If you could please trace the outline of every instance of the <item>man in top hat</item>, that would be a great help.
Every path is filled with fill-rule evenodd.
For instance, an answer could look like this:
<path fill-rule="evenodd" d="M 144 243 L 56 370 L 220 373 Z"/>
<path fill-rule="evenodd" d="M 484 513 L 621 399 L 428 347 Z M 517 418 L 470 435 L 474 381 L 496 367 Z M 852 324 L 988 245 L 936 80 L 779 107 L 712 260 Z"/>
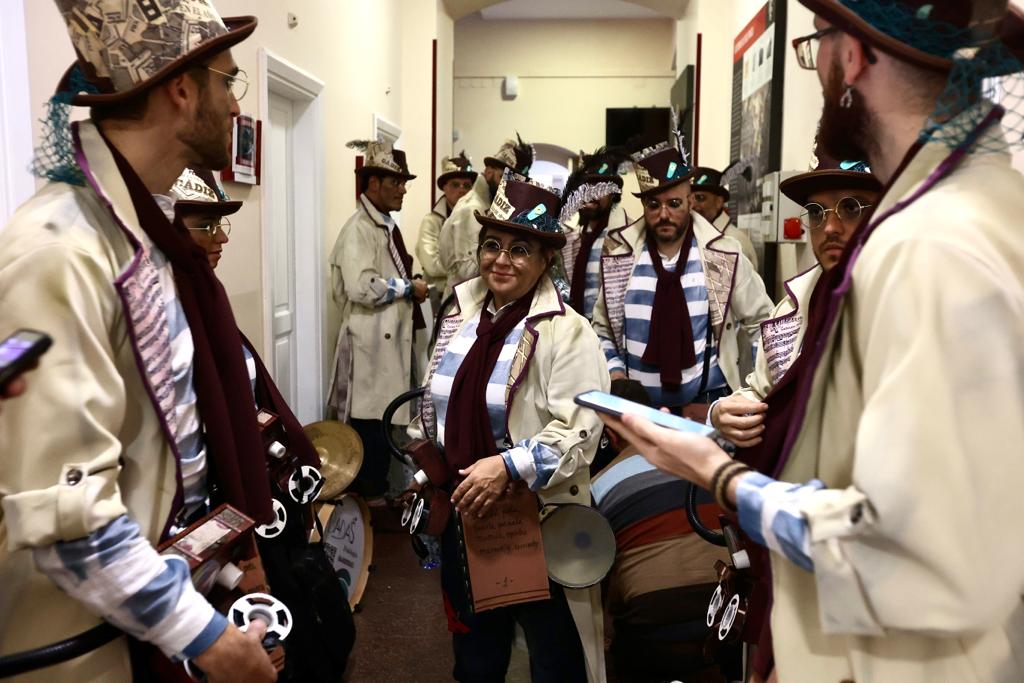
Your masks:
<path fill-rule="evenodd" d="M 56 0 L 78 57 L 51 103 L 49 124 L 34 170 L 50 181 L 20 208 L 6 228 L 0 259 L 0 329 L 35 328 L 53 336 L 53 348 L 41 359 L 31 392 L 6 407 L 0 419 L 0 500 L 6 541 L 0 555 L 3 596 L 0 612 L 0 654 L 46 646 L 88 631 L 105 621 L 132 636 L 136 680 L 162 680 L 146 663 L 147 657 L 190 658 L 214 681 L 272 681 L 276 673 L 260 642 L 265 629 L 259 624 L 242 633 L 193 589 L 187 564 L 177 557 L 156 554 L 155 545 L 223 501 L 264 524 L 272 519 L 270 488 L 239 337 L 226 294 L 180 224 L 174 225 L 170 189 L 185 167 L 222 168 L 230 161 L 231 130 L 246 83 L 229 49 L 255 30 L 255 17 L 221 18 L 208 0 L 166 0 L 144 12 L 134 2 L 111 6 L 84 0 Z M 126 637 L 119 637 L 73 660 L 18 677 L 18 681 L 132 681 Z M 91 107 L 91 119 L 64 126 L 68 103 Z"/>
<path fill-rule="evenodd" d="M 860 220 L 877 201 L 882 185 L 861 162 L 845 162 L 841 165 L 823 159 L 817 169 L 786 179 L 779 188 L 791 200 L 805 208 L 800 218 L 809 235 L 809 242 L 817 261 L 816 265 L 785 282 L 786 295 L 761 326 L 761 338 L 758 343 L 754 370 L 747 378 L 746 385 L 729 396 L 713 403 L 709 412 L 709 420 L 725 438 L 742 447 L 757 445 L 764 427 L 765 398 L 801 352 L 811 295 L 822 274 L 830 270 L 838 263 Z"/>
<path fill-rule="evenodd" d="M 818 142 L 832 158 L 865 158 L 884 187 L 882 195 L 833 268 L 821 276 L 812 300 L 801 354 L 770 394 L 761 445 L 739 451 L 736 462 L 709 440 L 674 434 L 633 418 L 624 422 L 640 449 L 655 463 L 695 482 L 712 483 L 724 503 L 736 506 L 743 531 L 770 554 L 771 639 L 762 638 L 762 651 L 773 651 L 777 681 L 980 681 L 1006 683 L 1024 680 L 1024 546 L 1017 542 L 1024 505 L 1019 483 L 1024 480 L 1024 419 L 1024 244 L 1015 228 L 1024 209 L 1024 179 L 1012 166 L 1007 144 L 1021 140 L 1020 110 L 1005 113 L 981 95 L 985 79 L 1009 75 L 1011 85 L 1024 68 L 1000 30 L 1019 37 L 1020 16 L 1003 2 L 957 2 L 800 0 L 815 13 L 813 33 L 793 41 L 802 67 L 816 70 L 825 94 Z M 759 662 L 759 674 L 770 670 L 771 659 Z"/>
<path fill-rule="evenodd" d="M 365 497 L 380 499 L 387 491 L 390 453 L 383 431 L 382 415 L 391 400 L 412 388 L 421 363 L 420 355 L 429 335 L 420 305 L 429 293 L 426 281 L 412 274 L 412 258 L 407 252 L 400 229 L 390 214 L 402 208 L 406 182 L 416 177 L 408 172 L 405 154 L 387 142 L 353 141 L 348 146 L 365 151 L 364 165 L 355 171 L 360 190 L 356 211 L 342 227 L 330 256 L 333 301 L 340 308 L 341 322 L 336 348 L 334 374 L 331 385 L 330 403 L 342 421 L 348 421 L 363 440 L 365 455 L 356 485 Z M 409 424 L 408 407 L 404 405 L 394 416 L 395 427 Z"/>
<path fill-rule="evenodd" d="M 692 210 L 700 214 L 721 233 L 735 239 L 741 246 L 743 255 L 750 261 L 756 271 L 758 267 L 758 257 L 747 231 L 739 229 L 733 222 L 724 208 L 730 197 L 729 191 L 722 183 L 722 173 L 709 167 L 696 167 L 691 182 L 690 204 Z"/>
<path fill-rule="evenodd" d="M 625 150 L 603 147 L 590 155 L 581 153 L 580 167 L 568 178 L 563 195 L 564 199 L 561 220 L 566 234 L 566 243 L 561 255 L 566 278 L 570 284 L 570 302 L 575 310 L 591 321 L 599 289 L 600 256 L 606 232 L 626 226 L 631 222 L 620 203 L 623 181 L 618 171 L 620 165 L 629 160 Z"/>
<path fill-rule="evenodd" d="M 437 187 L 443 193 L 431 210 L 421 221 L 416 247 L 416 254 L 428 284 L 432 287 L 431 297 L 433 310 L 437 310 L 447 282 L 447 272 L 440 260 L 438 248 L 438 241 L 442 225 L 460 199 L 471 190 L 479 174 L 473 170 L 471 162 L 464 151 L 459 156 L 445 157 L 442 161 L 442 173 L 437 179 Z"/>
<path fill-rule="evenodd" d="M 773 307 L 762 282 L 734 240 L 722 235 L 688 205 L 692 170 L 680 143 L 665 142 L 632 155 L 645 217 L 629 226 L 607 231 L 601 257 L 601 292 L 595 307 L 593 324 L 601 339 L 611 376 L 637 379 L 647 389 L 653 404 L 704 419 L 708 403 L 741 387 L 737 331 L 743 328 L 754 341 L 759 337 L 759 325 Z"/>
<path fill-rule="evenodd" d="M 458 201 L 442 225 L 438 246 L 440 260 L 447 273 L 447 282 L 443 298 L 447 298 L 457 283 L 478 275 L 477 253 L 479 225 L 475 217 L 476 212 L 485 213 L 490 206 L 506 168 L 527 178 L 535 157 L 533 145 L 523 142 L 517 133 L 516 140 L 507 139 L 495 154 L 484 158 L 485 167 L 483 173 L 477 177 L 471 190 Z"/>

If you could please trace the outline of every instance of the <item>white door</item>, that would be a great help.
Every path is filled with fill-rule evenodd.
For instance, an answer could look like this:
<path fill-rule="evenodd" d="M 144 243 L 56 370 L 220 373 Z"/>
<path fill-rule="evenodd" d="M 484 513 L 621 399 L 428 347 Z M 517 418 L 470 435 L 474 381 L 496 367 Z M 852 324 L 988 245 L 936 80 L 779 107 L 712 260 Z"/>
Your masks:
<path fill-rule="evenodd" d="M 280 391 L 293 410 L 297 409 L 298 387 L 295 299 L 295 243 L 293 169 L 293 144 L 294 102 L 273 92 L 269 94 L 269 147 L 266 160 L 268 164 L 264 177 L 269 186 L 270 220 L 267 260 L 270 277 L 269 285 L 271 320 L 272 373 Z"/>

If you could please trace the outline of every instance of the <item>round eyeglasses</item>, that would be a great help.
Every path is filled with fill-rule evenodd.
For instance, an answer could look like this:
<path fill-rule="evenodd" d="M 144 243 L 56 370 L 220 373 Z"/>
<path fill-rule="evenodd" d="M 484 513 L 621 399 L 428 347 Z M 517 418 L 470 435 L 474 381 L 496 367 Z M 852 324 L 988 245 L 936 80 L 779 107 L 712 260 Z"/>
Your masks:
<path fill-rule="evenodd" d="M 859 221 L 864 210 L 872 206 L 863 204 L 854 197 L 844 197 L 837 203 L 835 208 L 829 209 L 817 203 L 809 203 L 804 206 L 804 211 L 800 217 L 802 223 L 811 231 L 822 229 L 828 221 L 828 213 L 834 212 L 841 222 L 848 224 L 853 224 Z"/>
<path fill-rule="evenodd" d="M 506 249 L 501 246 L 501 243 L 494 239 L 486 239 L 480 246 L 480 254 L 481 260 L 492 261 L 497 260 L 502 253 L 505 253 L 513 264 L 520 266 L 527 264 L 532 253 L 524 246 L 520 244 L 514 244 L 510 248 Z"/>
<path fill-rule="evenodd" d="M 204 226 L 187 228 L 190 229 L 188 230 L 206 233 L 208 237 L 212 238 L 223 232 L 224 236 L 229 236 L 231 231 L 231 224 L 228 219 L 223 217 L 216 221 Z"/>
<path fill-rule="evenodd" d="M 649 211 L 660 211 L 663 206 L 673 211 L 677 211 L 681 209 L 688 209 L 687 199 L 677 197 L 669 199 L 664 203 L 653 197 L 645 200 L 644 205 L 645 209 Z"/>
<path fill-rule="evenodd" d="M 248 87 L 247 73 L 243 70 L 239 68 L 234 74 L 228 73 L 206 66 L 207 70 L 225 77 L 224 81 L 225 86 L 232 95 L 236 101 L 240 101 L 245 95 Z"/>

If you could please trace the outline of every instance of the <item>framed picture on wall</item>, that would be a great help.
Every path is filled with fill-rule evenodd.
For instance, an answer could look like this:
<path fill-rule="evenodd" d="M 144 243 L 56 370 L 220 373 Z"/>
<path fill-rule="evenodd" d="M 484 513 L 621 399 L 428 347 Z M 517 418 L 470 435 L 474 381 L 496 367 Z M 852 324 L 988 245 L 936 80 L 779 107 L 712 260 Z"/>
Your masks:
<path fill-rule="evenodd" d="M 262 141 L 262 122 L 248 115 L 239 115 L 234 121 L 232 141 L 231 164 L 221 172 L 222 180 L 256 185 L 260 184 Z"/>

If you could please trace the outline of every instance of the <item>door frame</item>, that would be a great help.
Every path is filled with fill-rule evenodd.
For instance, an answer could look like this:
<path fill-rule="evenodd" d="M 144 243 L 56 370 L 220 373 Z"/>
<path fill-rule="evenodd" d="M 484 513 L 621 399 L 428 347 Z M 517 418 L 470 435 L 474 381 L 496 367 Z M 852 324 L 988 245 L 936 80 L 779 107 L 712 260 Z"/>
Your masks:
<path fill-rule="evenodd" d="M 35 192 L 35 181 L 29 170 L 33 155 L 33 133 L 24 9 L 23 0 L 11 0 L 0 14 L 0 150 L 4 150 L 0 157 L 0 231 L 17 207 Z"/>
<path fill-rule="evenodd" d="M 293 257 L 304 266 L 295 268 L 294 324 L 296 348 L 296 404 L 290 407 L 300 420 L 321 419 L 324 413 L 324 399 L 327 390 L 324 370 L 322 333 L 324 312 L 323 286 L 324 154 L 323 104 L 324 82 L 261 46 L 257 53 L 259 65 L 259 118 L 268 129 L 264 137 L 269 139 L 271 93 L 292 101 L 295 106 L 292 132 L 293 176 L 291 180 L 292 212 L 295 239 Z M 271 222 L 270 192 L 261 191 L 261 231 L 264 355 L 272 352 L 273 301 L 270 295 L 271 269 L 268 264 Z M 313 150 L 312 157 L 295 150 Z M 264 144 L 264 154 L 269 153 L 269 146 Z"/>

